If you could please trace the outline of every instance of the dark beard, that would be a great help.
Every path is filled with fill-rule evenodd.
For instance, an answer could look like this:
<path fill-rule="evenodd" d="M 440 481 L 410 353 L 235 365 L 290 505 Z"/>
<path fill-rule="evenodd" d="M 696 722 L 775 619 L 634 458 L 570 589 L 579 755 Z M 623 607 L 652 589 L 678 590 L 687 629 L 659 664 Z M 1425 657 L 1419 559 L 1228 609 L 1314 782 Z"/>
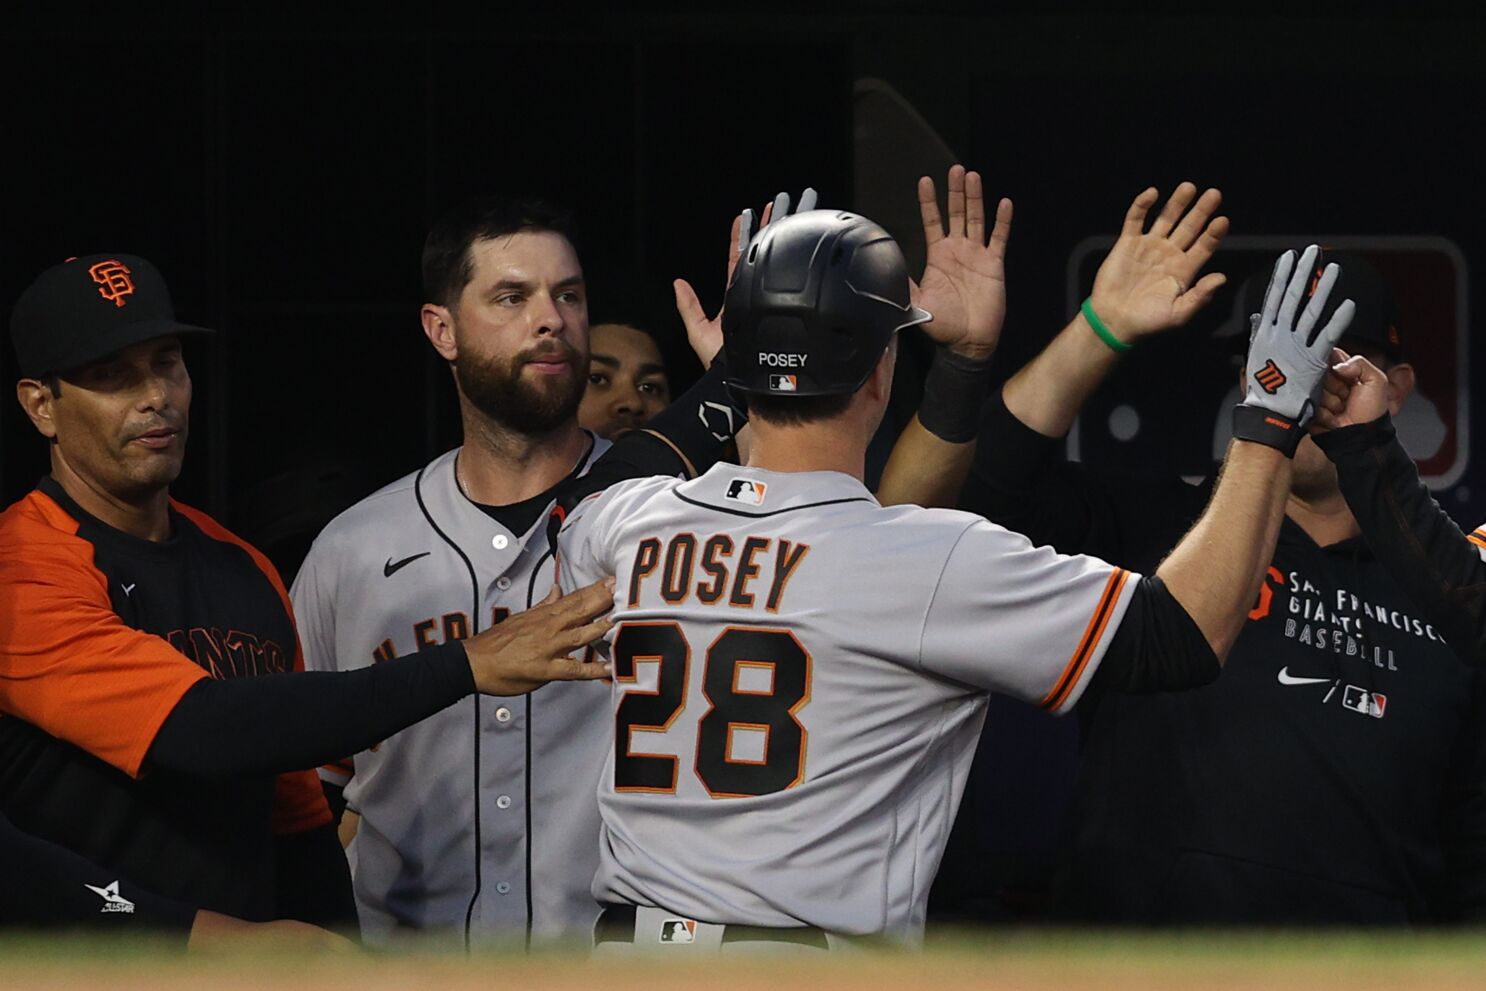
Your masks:
<path fill-rule="evenodd" d="M 479 410 L 493 421 L 516 433 L 526 436 L 540 436 L 549 433 L 575 417 L 583 395 L 586 376 L 578 350 L 564 343 L 559 345 L 569 362 L 571 374 L 560 378 L 544 376 L 535 383 L 523 380 L 521 373 L 525 365 L 535 354 L 518 355 L 508 363 L 484 362 L 462 353 L 453 363 L 454 374 L 464 396 Z"/>

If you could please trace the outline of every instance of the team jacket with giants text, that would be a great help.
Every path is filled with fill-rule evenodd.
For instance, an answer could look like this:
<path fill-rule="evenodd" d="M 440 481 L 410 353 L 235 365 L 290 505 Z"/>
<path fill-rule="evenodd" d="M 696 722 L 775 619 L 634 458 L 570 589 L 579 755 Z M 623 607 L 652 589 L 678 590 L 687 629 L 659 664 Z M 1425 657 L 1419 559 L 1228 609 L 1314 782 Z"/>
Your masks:
<path fill-rule="evenodd" d="M 1258 598 L 1217 682 L 1194 691 L 1144 696 L 1109 694 L 1082 701 L 1083 761 L 1068 824 L 1071 855 L 1056 895 L 1061 915 L 1109 924 L 1422 924 L 1476 914 L 1486 890 L 1486 687 L 1359 537 L 1323 548 L 1287 518 Z M 1058 441 L 1035 434 L 998 404 L 988 421 L 964 504 L 1059 550 L 1095 553 L 1133 569 L 1153 568 L 1201 512 L 1212 487 L 1100 475 L 1057 458 Z"/>
<path fill-rule="evenodd" d="M 59 844 L 168 898 L 250 919 L 273 918 L 277 888 L 274 835 L 297 833 L 329 823 L 329 811 L 313 772 L 207 781 L 150 768 L 147 754 L 158 730 L 184 693 L 201 678 L 253 677 L 303 668 L 286 592 L 266 558 L 198 511 L 171 503 L 171 538 L 158 544 L 119 532 L 85 513 L 49 478 L 0 516 L 0 811 L 27 833 Z"/>

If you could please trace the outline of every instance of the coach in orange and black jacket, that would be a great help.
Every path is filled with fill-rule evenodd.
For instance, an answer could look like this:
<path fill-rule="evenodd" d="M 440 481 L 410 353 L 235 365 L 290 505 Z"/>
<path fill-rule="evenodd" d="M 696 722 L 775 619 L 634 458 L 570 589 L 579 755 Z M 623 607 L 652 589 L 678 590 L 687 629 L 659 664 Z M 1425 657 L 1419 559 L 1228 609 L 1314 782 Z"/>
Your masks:
<path fill-rule="evenodd" d="M 127 254 L 71 259 L 43 273 L 16 304 L 11 329 L 22 374 L 17 396 L 36 428 L 51 444 L 51 473 L 33 492 L 0 515 L 0 812 L 26 833 L 63 846 L 168 898 L 254 921 L 281 918 L 355 926 L 349 875 L 317 777 L 308 768 L 369 745 L 477 691 L 517 695 L 553 678 L 597 678 L 599 666 L 568 662 L 566 636 L 594 638 L 612 596 L 599 585 L 544 609 L 553 627 L 525 623 L 527 641 L 515 642 L 512 627 L 349 674 L 266 677 L 303 668 L 286 589 L 266 558 L 204 514 L 171 500 L 167 491 L 183 465 L 191 387 L 179 341 L 201 329 L 177 324 L 164 280 L 149 262 Z"/>

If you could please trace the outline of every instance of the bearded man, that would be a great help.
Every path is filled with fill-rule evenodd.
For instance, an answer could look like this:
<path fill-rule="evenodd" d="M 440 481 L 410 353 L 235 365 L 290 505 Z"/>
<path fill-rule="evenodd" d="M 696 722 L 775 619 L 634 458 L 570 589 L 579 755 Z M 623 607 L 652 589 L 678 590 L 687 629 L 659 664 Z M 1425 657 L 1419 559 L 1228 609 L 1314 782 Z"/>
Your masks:
<path fill-rule="evenodd" d="M 556 581 L 544 525 L 557 493 L 612 448 L 576 420 L 590 364 L 585 280 L 564 213 L 540 202 L 486 199 L 463 204 L 434 225 L 424 244 L 422 330 L 456 380 L 464 444 L 363 500 L 332 522 L 316 540 L 291 590 L 309 669 L 356 669 L 474 635 L 541 602 Z M 557 691 L 457 706 L 320 771 L 334 806 L 343 800 L 348 851 L 363 933 L 372 942 L 410 931 L 521 939 L 585 938 L 598 910 L 589 888 L 598 857 L 595 782 L 607 738 L 606 691 L 594 685 L 592 691 Z M 695 473 L 710 447 L 720 451 L 733 423 L 718 367 L 687 394 L 688 406 L 665 438 L 639 430 L 614 447 L 599 472 L 626 461 L 624 474 Z M 626 453 L 648 441 L 664 457 L 637 469 Z M 704 423 L 697 409 L 717 413 L 718 423 Z"/>

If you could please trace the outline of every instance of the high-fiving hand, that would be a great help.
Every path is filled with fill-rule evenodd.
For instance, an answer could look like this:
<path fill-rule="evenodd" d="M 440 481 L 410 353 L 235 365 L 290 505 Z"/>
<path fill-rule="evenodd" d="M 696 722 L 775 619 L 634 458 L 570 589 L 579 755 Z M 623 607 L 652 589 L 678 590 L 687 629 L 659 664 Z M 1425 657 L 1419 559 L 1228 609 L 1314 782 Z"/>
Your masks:
<path fill-rule="evenodd" d="M 1185 181 L 1178 186 L 1148 230 L 1144 228 L 1149 211 L 1160 198 L 1156 188 L 1147 188 L 1132 201 L 1117 241 L 1096 274 L 1090 302 L 1096 314 L 1112 333 L 1127 345 L 1142 337 L 1185 324 L 1210 301 L 1227 278 L 1219 272 L 1197 277 L 1218 248 L 1230 225 L 1227 217 L 1213 215 L 1221 204 L 1221 191 L 1210 187 L 1198 198 L 1195 184 Z"/>
<path fill-rule="evenodd" d="M 1322 378 L 1326 374 L 1334 347 L 1350 323 L 1355 308 L 1351 299 L 1341 303 L 1324 326 L 1316 329 L 1341 270 L 1330 263 L 1322 273 L 1314 272 L 1319 246 L 1307 246 L 1297 263 L 1294 251 L 1286 251 L 1276 263 L 1261 313 L 1254 316 L 1246 369 L 1245 401 L 1234 410 L 1234 434 L 1237 439 L 1266 444 L 1292 458 L 1303 434 L 1302 428 L 1312 412 Z"/>
<path fill-rule="evenodd" d="M 1355 307 L 1351 299 L 1341 303 L 1325 326 L 1315 330 L 1341 269 L 1335 264 L 1328 264 L 1306 298 L 1320 250 L 1317 245 L 1308 245 L 1297 263 L 1294 251 L 1286 251 L 1276 263 L 1261 312 L 1254 323 L 1246 365 L 1247 387 L 1244 404 L 1269 410 L 1301 425 L 1309 416 L 1322 377 L 1327 373 L 1331 352 L 1351 321 Z"/>
<path fill-rule="evenodd" d="M 947 230 L 940 213 L 934 181 L 926 175 L 918 181 L 918 195 L 927 249 L 926 267 L 921 281 L 912 285 L 912 303 L 934 315 L 932 321 L 921 326 L 934 342 L 972 359 L 988 359 L 997 346 L 1006 314 L 1006 292 L 1004 262 L 1013 212 L 1011 200 L 1003 198 L 998 202 L 992 230 L 987 240 L 982 176 L 957 164 L 949 169 L 947 206 L 949 220 Z"/>
<path fill-rule="evenodd" d="M 710 365 L 723 343 L 721 307 L 715 316 L 708 318 L 692 286 L 685 279 L 676 279 L 673 283 L 677 309 L 686 329 L 689 343 L 704 367 Z M 788 193 L 781 192 L 762 211 L 757 230 L 754 229 L 754 215 L 752 209 L 744 209 L 733 221 L 730 234 L 725 286 L 730 285 L 738 261 L 757 234 L 775 218 L 789 215 L 791 202 Z M 806 187 L 794 212 L 801 213 L 816 208 L 817 196 L 815 189 Z"/>

